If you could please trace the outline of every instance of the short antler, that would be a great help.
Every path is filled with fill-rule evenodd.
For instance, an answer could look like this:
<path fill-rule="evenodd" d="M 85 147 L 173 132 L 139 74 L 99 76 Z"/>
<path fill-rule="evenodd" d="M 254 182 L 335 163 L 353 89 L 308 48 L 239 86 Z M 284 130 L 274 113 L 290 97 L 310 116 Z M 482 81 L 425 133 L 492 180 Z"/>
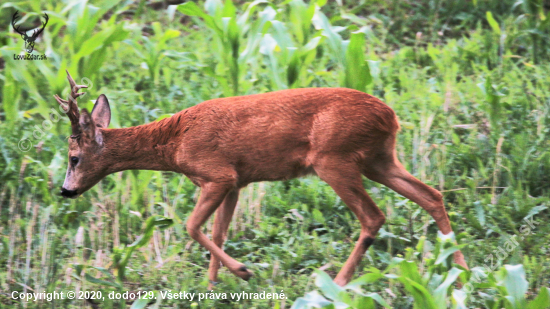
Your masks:
<path fill-rule="evenodd" d="M 61 106 L 71 121 L 72 133 L 71 137 L 76 137 L 81 133 L 79 123 L 80 114 L 76 101 L 77 98 L 85 93 L 84 92 L 80 93 L 78 91 L 83 88 L 87 88 L 87 85 L 77 85 L 74 80 L 71 76 L 67 69 L 67 78 L 70 84 L 71 89 L 70 94 L 68 100 L 61 99 L 58 95 L 54 95 L 54 97 Z"/>

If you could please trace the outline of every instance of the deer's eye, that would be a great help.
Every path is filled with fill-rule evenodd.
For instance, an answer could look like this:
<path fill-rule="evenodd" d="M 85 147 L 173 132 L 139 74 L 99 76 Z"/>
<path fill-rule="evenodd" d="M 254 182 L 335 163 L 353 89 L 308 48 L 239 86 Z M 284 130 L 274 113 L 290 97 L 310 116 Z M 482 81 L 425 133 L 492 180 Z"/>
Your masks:
<path fill-rule="evenodd" d="M 71 165 L 74 167 L 78 162 L 79 161 L 78 157 L 74 157 L 74 156 L 70 158 Z"/>

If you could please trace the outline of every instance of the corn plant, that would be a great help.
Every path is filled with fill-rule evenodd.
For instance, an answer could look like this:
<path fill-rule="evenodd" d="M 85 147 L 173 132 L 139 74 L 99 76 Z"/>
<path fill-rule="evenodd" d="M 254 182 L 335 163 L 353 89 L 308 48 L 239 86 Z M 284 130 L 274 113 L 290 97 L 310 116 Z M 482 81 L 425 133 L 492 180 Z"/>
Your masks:
<path fill-rule="evenodd" d="M 275 36 L 269 33 L 264 35 L 260 44 L 260 53 L 267 56 L 267 61 L 270 69 L 269 73 L 273 89 L 280 89 L 293 88 L 299 86 L 306 86 L 309 84 L 307 80 L 312 80 L 312 76 L 308 77 L 306 81 L 302 81 L 305 75 L 305 71 L 315 58 L 316 53 L 316 49 L 322 38 L 319 36 L 313 38 L 303 46 L 295 47 L 287 33 L 286 28 L 280 21 L 272 21 L 273 28 L 277 29 Z"/>
<path fill-rule="evenodd" d="M 308 5 L 301 0 L 294 0 L 288 2 L 289 13 L 288 20 L 272 20 L 272 33 L 265 34 L 260 44 L 260 53 L 266 56 L 273 89 L 279 89 L 299 87 L 305 87 L 309 85 L 314 76 L 306 76 L 306 71 L 316 57 L 316 49 L 322 40 L 322 37 L 318 35 L 312 38 L 312 22 L 315 11 L 326 3 L 326 1 L 311 1 Z"/>
<path fill-rule="evenodd" d="M 321 292 L 315 291 L 309 292 L 303 297 L 297 299 L 292 308 L 377 308 L 377 304 L 386 308 L 392 308 L 390 300 L 384 300 L 378 292 L 365 292 L 363 286 L 381 281 L 387 281 L 393 284 L 401 284 L 405 292 L 413 298 L 413 309 L 467 308 L 467 300 L 472 297 L 474 287 L 478 289 L 489 289 L 488 293 L 480 292 L 481 297 L 485 299 L 486 309 L 550 308 L 550 298 L 549 289 L 544 287 L 532 301 L 526 301 L 528 283 L 525 278 L 525 272 L 522 265 L 503 265 L 498 272 L 487 274 L 485 270 L 478 267 L 470 271 L 452 266 L 452 254 L 462 247 L 453 244 L 454 234 L 444 235 L 440 234 L 433 252 L 425 250 L 425 238 L 421 238 L 415 250 L 408 248 L 405 258 L 394 257 L 383 272 L 371 266 L 367 273 L 343 287 L 336 285 L 327 274 L 319 270 L 315 272 L 316 276 L 315 284 Z M 457 280 L 467 283 L 464 288 L 455 288 L 454 285 Z M 422 265 L 423 271 L 419 269 L 419 259 L 423 259 Z M 486 278 L 487 282 L 479 282 L 480 277 Z M 473 281 L 475 272 L 477 280 Z M 432 252 L 434 257 L 429 257 Z"/>
<path fill-rule="evenodd" d="M 483 105 L 487 114 L 488 114 L 492 129 L 497 133 L 499 133 L 501 129 L 500 120 L 503 115 L 503 107 L 501 103 L 501 98 L 506 96 L 507 92 L 508 92 L 506 87 L 494 85 L 492 82 L 492 79 L 489 75 L 484 82 L 478 84 L 478 86 L 482 91 L 485 95 L 486 103 Z"/>
<path fill-rule="evenodd" d="M 549 38 L 550 28 L 550 17 L 544 10 L 545 1 L 541 0 L 520 0 L 515 3 L 513 7 L 520 6 L 524 14 L 519 17 L 521 18 L 525 18 L 527 25 L 527 29 L 523 32 L 531 38 L 531 56 L 534 62 L 538 64 L 540 56 L 546 57 L 548 53 L 547 49 L 548 47 L 547 42 Z"/>
<path fill-rule="evenodd" d="M 483 298 L 487 309 L 498 309 L 502 308 L 509 309 L 543 309 L 550 308 L 550 289 L 546 287 L 542 287 L 539 292 L 532 300 L 528 301 L 526 297 L 529 286 L 523 265 L 505 265 L 494 273 L 490 273 L 487 277 L 487 283 L 479 286 L 488 287 L 496 293 L 486 293 L 480 292 L 481 297 Z"/>
<path fill-rule="evenodd" d="M 346 28 L 340 27 L 332 26 L 326 15 L 319 10 L 317 10 L 313 18 L 313 23 L 317 29 L 322 30 L 322 35 L 325 37 L 333 58 L 339 66 L 341 70 L 340 76 L 341 82 L 343 86 L 365 92 L 367 87 L 372 81 L 369 65 L 365 60 L 364 52 L 365 40 L 365 28 L 360 29 L 351 33 L 350 40 L 343 40 L 339 33 Z"/>
<path fill-rule="evenodd" d="M 131 245 L 114 249 L 113 256 L 114 267 L 113 268 L 114 275 L 116 279 L 113 276 L 107 269 L 99 267 L 90 267 L 80 264 L 74 264 L 78 274 L 85 274 L 84 279 L 92 283 L 121 288 L 126 272 L 126 267 L 134 251 L 149 244 L 155 230 L 155 226 L 162 230 L 167 229 L 173 225 L 173 220 L 159 215 L 155 215 L 148 218 L 144 223 L 144 227 L 143 234 L 136 239 Z M 101 277 L 107 277 L 104 279 L 95 277 L 86 272 L 86 268 L 98 270 Z"/>
<path fill-rule="evenodd" d="M 292 26 L 291 28 L 290 28 L 296 38 L 298 43 L 305 46 L 310 39 L 311 33 L 312 20 L 315 13 L 317 7 L 321 7 L 325 5 L 327 1 L 325 0 L 310 1 L 308 5 L 302 0 L 290 0 L 292 1 L 287 1 L 290 9 L 289 16 L 289 20 Z"/>
<path fill-rule="evenodd" d="M 158 85 L 159 73 L 162 61 L 171 51 L 167 49 L 168 41 L 179 36 L 180 32 L 176 30 L 170 29 L 163 32 L 160 23 L 155 22 L 151 25 L 155 34 L 150 38 L 145 35 L 141 36 L 141 42 L 137 42 L 136 40 L 125 40 L 124 42 L 132 46 L 136 55 L 144 61 L 144 67 L 148 70 L 150 79 L 156 85 Z"/>
<path fill-rule="evenodd" d="M 71 40 L 67 39 L 61 45 L 69 50 L 71 54 L 70 63 L 66 64 L 71 72 L 78 72 L 80 76 L 85 76 L 91 80 L 107 59 L 107 49 L 115 42 L 124 40 L 129 34 L 125 27 L 125 23 L 117 21 L 118 14 L 113 14 L 107 21 L 103 21 L 102 26 L 100 31 L 94 31 L 106 13 L 114 8 L 122 0 L 100 2 L 99 8 L 83 1 L 77 1 L 73 7 L 68 7 L 60 13 L 68 12 L 65 24 L 67 33 Z M 60 19 L 65 19 L 65 18 L 59 15 Z"/>
<path fill-rule="evenodd" d="M 115 42 L 121 41 L 127 37 L 126 22 L 117 22 L 117 14 L 113 14 L 109 19 L 101 22 L 106 13 L 114 8 L 121 1 L 104 1 L 95 6 L 89 4 L 84 0 L 79 0 L 64 8 L 57 6 L 53 3 L 46 4 L 50 17 L 48 29 L 43 35 L 44 43 L 39 47 L 40 53 L 46 53 L 51 61 L 38 61 L 28 64 L 23 61 L 13 61 L 13 54 L 21 51 L 22 40 L 17 40 L 17 44 L 9 39 L 9 44 L 0 48 L 0 52 L 10 67 L 17 67 L 17 69 L 7 71 L 13 76 L 8 79 L 14 79 L 39 107 L 28 109 L 24 115 L 28 117 L 35 113 L 39 113 L 46 119 L 52 103 L 48 98 L 55 93 L 61 94 L 66 87 L 65 68 L 72 72 L 78 72 L 78 75 L 93 81 L 107 58 L 109 50 Z M 44 84 L 49 86 L 49 92 L 46 96 L 42 89 Z M 60 35 L 62 27 L 66 31 L 66 35 Z M 8 104 L 16 104 L 17 100 L 14 100 Z M 98 25 L 100 29 L 96 32 Z M 34 53 L 39 53 L 35 49 Z"/>
<path fill-rule="evenodd" d="M 18 83 L 14 79 L 11 73 L 12 68 L 9 65 L 4 71 L 4 79 L 2 89 L 3 107 L 6 119 L 11 129 L 16 119 L 18 119 L 19 107 L 19 102 L 20 92 Z"/>
<path fill-rule="evenodd" d="M 271 20 L 271 32 L 264 35 L 260 44 L 259 52 L 265 56 L 273 89 L 282 89 L 300 87 L 305 87 L 309 85 L 314 76 L 304 74 L 315 59 L 317 46 L 322 42 L 322 36 L 317 35 L 313 36 L 312 23 L 315 11 L 324 5 L 327 1 L 311 1 L 308 6 L 301 0 L 288 1 L 289 12 L 288 21 L 281 17 L 280 20 Z"/>
<path fill-rule="evenodd" d="M 184 14 L 191 16 L 196 16 L 202 18 L 206 26 L 213 32 L 215 44 L 214 48 L 218 58 L 218 64 L 215 70 L 206 69 L 206 73 L 214 77 L 219 81 L 223 88 L 225 96 L 237 95 L 251 85 L 241 86 L 241 84 L 247 84 L 243 79 L 244 66 L 248 59 L 254 55 L 262 35 L 269 26 L 268 21 L 273 20 L 276 14 L 275 10 L 270 6 L 259 12 L 257 21 L 250 21 L 254 12 L 260 3 L 267 3 L 267 1 L 259 0 L 249 3 L 246 9 L 242 14 L 238 15 L 236 8 L 231 0 L 226 1 L 223 3 L 219 0 L 207 0 L 205 4 L 206 13 L 193 2 L 188 2 L 178 6 L 178 10 Z"/>
<path fill-rule="evenodd" d="M 208 300 L 194 301 L 157 299 L 162 307 L 239 308 L 341 307 L 356 308 L 427 308 L 548 309 L 550 266 L 548 255 L 550 207 L 550 81 L 548 4 L 540 0 L 436 1 L 325 1 L 321 0 L 251 1 L 186 1 L 192 17 L 185 16 L 173 6 L 158 11 L 150 5 L 175 1 L 58 0 L 0 2 L 0 112 L 0 308 L 86 307 L 84 300 L 31 301 L 13 300 L 10 292 L 73 291 L 147 291 L 161 290 L 206 292 L 208 280 L 204 275 L 210 259 L 205 249 L 190 240 L 184 225 L 200 193 L 189 179 L 164 172 L 133 171 L 111 175 L 79 199 L 67 201 L 57 195 L 65 175 L 67 122 L 61 121 L 38 139 L 33 136 L 56 106 L 52 94 L 67 95 L 65 68 L 76 78 L 88 77 L 94 85 L 79 105 L 91 109 L 90 99 L 106 92 L 113 111 L 112 127 L 131 126 L 165 118 L 173 113 L 215 97 L 264 92 L 276 89 L 317 86 L 362 88 L 393 107 L 401 122 L 396 154 L 416 176 L 442 192 L 459 243 L 468 243 L 464 251 L 470 272 L 452 265 L 451 254 L 441 258 L 448 247 L 421 236 L 434 234 L 436 225 L 417 205 L 365 178 L 365 188 L 388 217 L 378 239 L 363 257 L 350 285 L 335 287 L 328 275 L 313 270 L 323 267 L 332 277 L 352 249 L 350 240 L 359 237 L 359 223 L 338 196 L 318 177 L 268 183 L 242 190 L 224 248 L 253 270 L 256 276 L 247 282 L 236 279 L 223 267 L 214 292 L 284 292 L 287 299 Z M 32 53 L 48 55 L 48 61 L 15 61 L 12 55 L 24 53 L 24 43 L 9 25 L 15 10 L 19 11 L 21 29 L 26 29 L 45 12 L 51 17 Z M 123 40 L 143 43 L 141 29 L 151 30 L 157 21 L 162 29 L 146 35 L 158 60 L 156 75 L 161 87 L 142 87 L 142 81 L 152 82 L 145 43 L 135 49 Z M 150 218 L 170 218 L 175 223 L 169 228 L 153 227 L 153 236 L 142 248 Z M 345 74 L 358 74 L 366 58 L 373 83 L 356 82 Z M 155 45 L 168 28 L 181 32 L 163 47 Z M 91 307 L 123 308 L 125 303 L 106 300 Z M 505 254 L 501 251 L 519 231 L 523 239 Z M 31 139 L 34 147 L 24 153 L 17 144 L 23 137 Z M 143 299 L 127 305 L 132 308 L 160 307 Z M 527 217 L 532 225 L 528 234 L 521 233 Z"/>
<path fill-rule="evenodd" d="M 144 231 L 142 236 L 137 239 L 134 243 L 124 248 L 120 248 L 114 252 L 113 260 L 115 264 L 116 274 L 120 283 L 124 278 L 125 274 L 126 266 L 133 252 L 137 249 L 146 246 L 149 242 L 153 236 L 154 228 L 158 226 L 162 230 L 171 227 L 174 220 L 160 216 L 156 215 L 148 218 L 145 222 L 145 226 Z"/>

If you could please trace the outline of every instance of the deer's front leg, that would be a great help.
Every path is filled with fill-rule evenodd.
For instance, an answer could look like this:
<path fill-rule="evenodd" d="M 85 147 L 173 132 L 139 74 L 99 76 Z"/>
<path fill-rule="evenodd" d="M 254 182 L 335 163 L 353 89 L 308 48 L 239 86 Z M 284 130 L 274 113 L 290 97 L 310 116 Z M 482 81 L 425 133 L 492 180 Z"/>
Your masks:
<path fill-rule="evenodd" d="M 220 205 L 229 192 L 235 189 L 234 183 L 224 182 L 222 183 L 209 183 L 205 184 L 201 187 L 202 191 L 198 202 L 187 222 L 187 230 L 190 236 L 204 247 L 234 274 L 242 279 L 247 280 L 252 276 L 252 272 L 249 271 L 244 264 L 240 263 L 228 255 L 218 246 L 201 232 L 201 227 Z"/>
<path fill-rule="evenodd" d="M 223 250 L 223 244 L 226 239 L 228 230 L 239 196 L 239 189 L 234 189 L 227 194 L 221 205 L 216 211 L 212 234 L 213 241 L 217 246 Z M 209 269 L 209 277 L 210 283 L 208 289 L 212 289 L 214 284 L 218 281 L 218 271 L 220 267 L 220 260 L 216 256 L 212 254 L 211 257 Z"/>

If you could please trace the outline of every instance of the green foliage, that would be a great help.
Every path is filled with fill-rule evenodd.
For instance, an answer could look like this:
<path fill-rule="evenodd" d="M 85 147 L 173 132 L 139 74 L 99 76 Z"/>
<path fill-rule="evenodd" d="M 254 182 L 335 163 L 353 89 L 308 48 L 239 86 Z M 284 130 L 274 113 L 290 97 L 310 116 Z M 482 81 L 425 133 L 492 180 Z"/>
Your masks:
<path fill-rule="evenodd" d="M 115 249 L 113 257 L 113 261 L 115 265 L 116 272 L 119 280 L 119 284 L 122 282 L 125 276 L 125 272 L 128 262 L 131 257 L 134 250 L 141 248 L 147 245 L 152 237 L 155 227 L 159 227 L 160 229 L 164 229 L 168 228 L 173 224 L 173 220 L 171 219 L 156 215 L 151 217 L 146 220 L 143 235 L 137 239 L 134 243 L 124 248 Z"/>
<path fill-rule="evenodd" d="M 344 29 L 331 25 L 328 19 L 321 11 L 317 11 L 314 17 L 314 21 L 316 28 L 321 29 L 324 37 L 326 37 L 328 45 L 334 59 L 339 65 L 342 72 L 341 77 L 343 86 L 362 91 L 366 91 L 366 86 L 372 82 L 372 79 L 369 67 L 365 60 L 364 52 L 365 40 L 365 27 L 350 34 L 350 40 L 343 40 L 339 32 Z"/>
<path fill-rule="evenodd" d="M 125 42 L 131 45 L 134 49 L 136 55 L 144 61 L 145 65 L 149 72 L 150 79 L 157 85 L 159 81 L 159 72 L 161 63 L 165 56 L 170 54 L 167 49 L 168 41 L 179 36 L 180 32 L 176 30 L 170 30 L 162 31 L 160 23 L 154 22 L 152 26 L 154 33 L 152 40 L 146 36 L 142 36 L 142 42 L 137 42 L 134 40 L 126 40 Z M 169 74 L 165 74 L 165 76 Z"/>
<path fill-rule="evenodd" d="M 98 94 L 105 93 L 111 103 L 113 129 L 159 120 L 208 99 L 300 87 L 348 87 L 368 92 L 393 107 L 402 125 L 396 145 L 398 159 L 420 180 L 442 191 L 458 245 L 437 237 L 437 225 L 423 209 L 381 185 L 365 179 L 364 186 L 387 216 L 387 221 L 360 263 L 352 282 L 342 288 L 331 282 L 348 257 L 360 232 L 359 223 L 332 189 L 316 177 L 252 185 L 244 189 L 223 250 L 252 269 L 256 276 L 246 283 L 222 268 L 216 290 L 227 292 L 285 292 L 286 300 L 204 300 L 195 303 L 162 299 L 151 305 L 143 300 L 131 303 L 132 308 L 281 308 L 314 306 L 364 308 L 547 308 L 549 300 L 550 183 L 550 70 L 548 6 L 541 0 L 433 1 L 237 1 L 191 1 L 155 11 L 152 1 L 70 1 L 49 0 L 2 2 L 0 11 L 0 85 L 0 308 L 83 307 L 81 301 L 22 303 L 10 298 L 8 291 L 70 291 L 171 291 L 207 292 L 209 253 L 186 234 L 185 223 L 200 193 L 183 175 L 156 171 L 128 171 L 109 176 L 77 200 L 63 200 L 57 194 L 65 176 L 68 124 L 51 95 L 66 96 L 69 92 L 64 70 L 68 69 L 78 83 L 89 84 L 88 94 L 79 99 L 79 106 L 91 109 Z M 47 61 L 13 60 L 23 52 L 24 41 L 9 27 L 14 10 L 19 10 L 23 29 L 37 24 L 43 11 L 51 17 L 32 54 L 49 56 Z M 461 247 L 471 270 L 461 269 L 452 263 L 452 254 Z M 104 301 L 102 308 L 122 308 L 126 302 Z M 209 221 L 204 228 L 207 236 L 212 229 Z"/>
<path fill-rule="evenodd" d="M 365 60 L 363 47 L 365 46 L 365 36 L 362 31 L 352 32 L 349 43 L 347 45 L 345 57 L 344 82 L 345 87 L 354 89 L 365 92 L 366 90 L 366 86 L 372 82 L 370 71 L 368 64 Z"/>
<path fill-rule="evenodd" d="M 432 258 L 426 257 L 432 252 L 423 248 L 424 240 L 420 242 L 415 251 L 408 247 L 406 258 L 394 258 L 383 272 L 375 268 L 370 268 L 368 273 L 342 287 L 336 285 L 326 273 L 321 271 L 315 271 L 316 277 L 315 284 L 321 292 L 315 291 L 309 292 L 303 297 L 298 298 L 291 309 L 324 308 L 377 308 L 376 303 L 386 308 L 396 308 L 391 299 L 384 300 L 377 292 L 364 293 L 364 289 L 371 289 L 373 283 L 381 281 L 388 281 L 387 285 L 402 284 L 406 294 L 411 296 L 413 308 L 437 309 L 442 308 L 468 308 L 466 303 L 478 294 L 485 298 L 485 305 L 487 309 L 506 308 L 514 309 L 525 308 L 550 308 L 549 288 L 542 288 L 537 296 L 528 303 L 526 299 L 526 294 L 528 290 L 528 283 L 525 278 L 525 271 L 523 265 L 505 265 L 496 272 L 486 274 L 487 270 L 477 268 L 471 271 L 456 268 L 451 265 L 441 267 L 437 261 L 447 259 L 447 249 L 458 250 L 459 246 L 453 245 L 449 238 L 441 237 L 438 241 Z M 474 280 L 473 272 L 483 273 L 486 281 Z M 455 287 L 457 280 L 462 281 L 463 287 Z M 424 270 L 419 270 L 419 263 Z"/>
<path fill-rule="evenodd" d="M 38 113 L 47 120 L 52 106 L 50 98 L 55 94 L 60 94 L 67 85 L 65 69 L 75 75 L 93 82 L 98 80 L 97 73 L 108 58 L 108 50 L 114 44 L 125 39 L 128 34 L 125 22 L 117 22 L 116 18 L 117 14 L 113 14 L 110 19 L 103 19 L 106 13 L 114 8 L 121 0 L 100 2 L 98 6 L 88 4 L 84 1 L 78 1 L 63 9 L 55 3 L 44 3 L 44 9 L 50 13 L 50 19 L 47 26 L 47 31 L 42 35 L 44 42 L 33 51 L 33 55 L 48 53 L 49 61 L 36 61 L 29 63 L 14 60 L 13 54 L 19 54 L 24 44 L 23 40 L 8 39 L 8 44 L 0 47 L 0 51 L 11 73 L 9 79 L 14 81 L 3 85 L 6 96 L 3 101 L 9 111 L 10 105 L 17 104 L 18 94 L 9 90 L 13 82 L 17 83 L 22 89 L 38 106 L 17 115 L 12 113 L 9 118 L 19 120 L 23 117 Z M 6 14 L 11 11 L 8 5 L 4 3 L 2 12 Z M 11 33 L 10 37 L 19 38 L 16 34 Z M 64 29 L 63 36 L 60 29 Z M 33 12 L 33 8 L 28 11 Z"/>
<path fill-rule="evenodd" d="M 303 46 L 295 47 L 293 40 L 284 23 L 277 20 L 272 20 L 271 23 L 275 31 L 273 35 L 269 33 L 265 34 L 261 40 L 259 49 L 260 53 L 267 56 L 267 61 L 270 72 L 271 85 L 274 90 L 290 88 L 295 88 L 302 84 L 308 84 L 312 79 L 312 77 L 306 77 L 306 68 L 314 61 L 316 54 L 316 48 L 321 41 L 321 37 L 317 36 L 313 38 Z M 285 81 L 285 74 L 286 76 L 286 84 Z"/>
<path fill-rule="evenodd" d="M 18 117 L 18 104 L 20 93 L 18 85 L 15 81 L 10 71 L 8 71 L 12 68 L 6 68 L 5 72 L 6 72 L 2 89 L 3 107 L 5 118 L 9 125 L 10 130 L 12 128 L 14 123 Z"/>
<path fill-rule="evenodd" d="M 202 18 L 206 26 L 214 32 L 215 42 L 214 49 L 216 50 L 219 62 L 215 70 L 207 68 L 205 72 L 211 76 L 215 76 L 222 86 L 226 96 L 237 95 L 249 88 L 247 85 L 240 86 L 247 81 L 243 81 L 243 67 L 252 55 L 259 42 L 261 35 L 269 26 L 267 22 L 273 19 L 276 13 L 272 7 L 268 6 L 262 11 L 258 13 L 259 18 L 253 22 L 251 18 L 259 4 L 268 2 L 263 0 L 258 0 L 250 3 L 242 14 L 237 15 L 237 10 L 232 1 L 228 0 L 224 3 L 219 0 L 207 0 L 205 4 L 206 13 L 201 9 L 192 1 L 187 2 L 178 6 L 178 10 L 184 14 L 191 16 L 196 16 Z M 230 82 L 232 87 L 228 88 Z"/>

